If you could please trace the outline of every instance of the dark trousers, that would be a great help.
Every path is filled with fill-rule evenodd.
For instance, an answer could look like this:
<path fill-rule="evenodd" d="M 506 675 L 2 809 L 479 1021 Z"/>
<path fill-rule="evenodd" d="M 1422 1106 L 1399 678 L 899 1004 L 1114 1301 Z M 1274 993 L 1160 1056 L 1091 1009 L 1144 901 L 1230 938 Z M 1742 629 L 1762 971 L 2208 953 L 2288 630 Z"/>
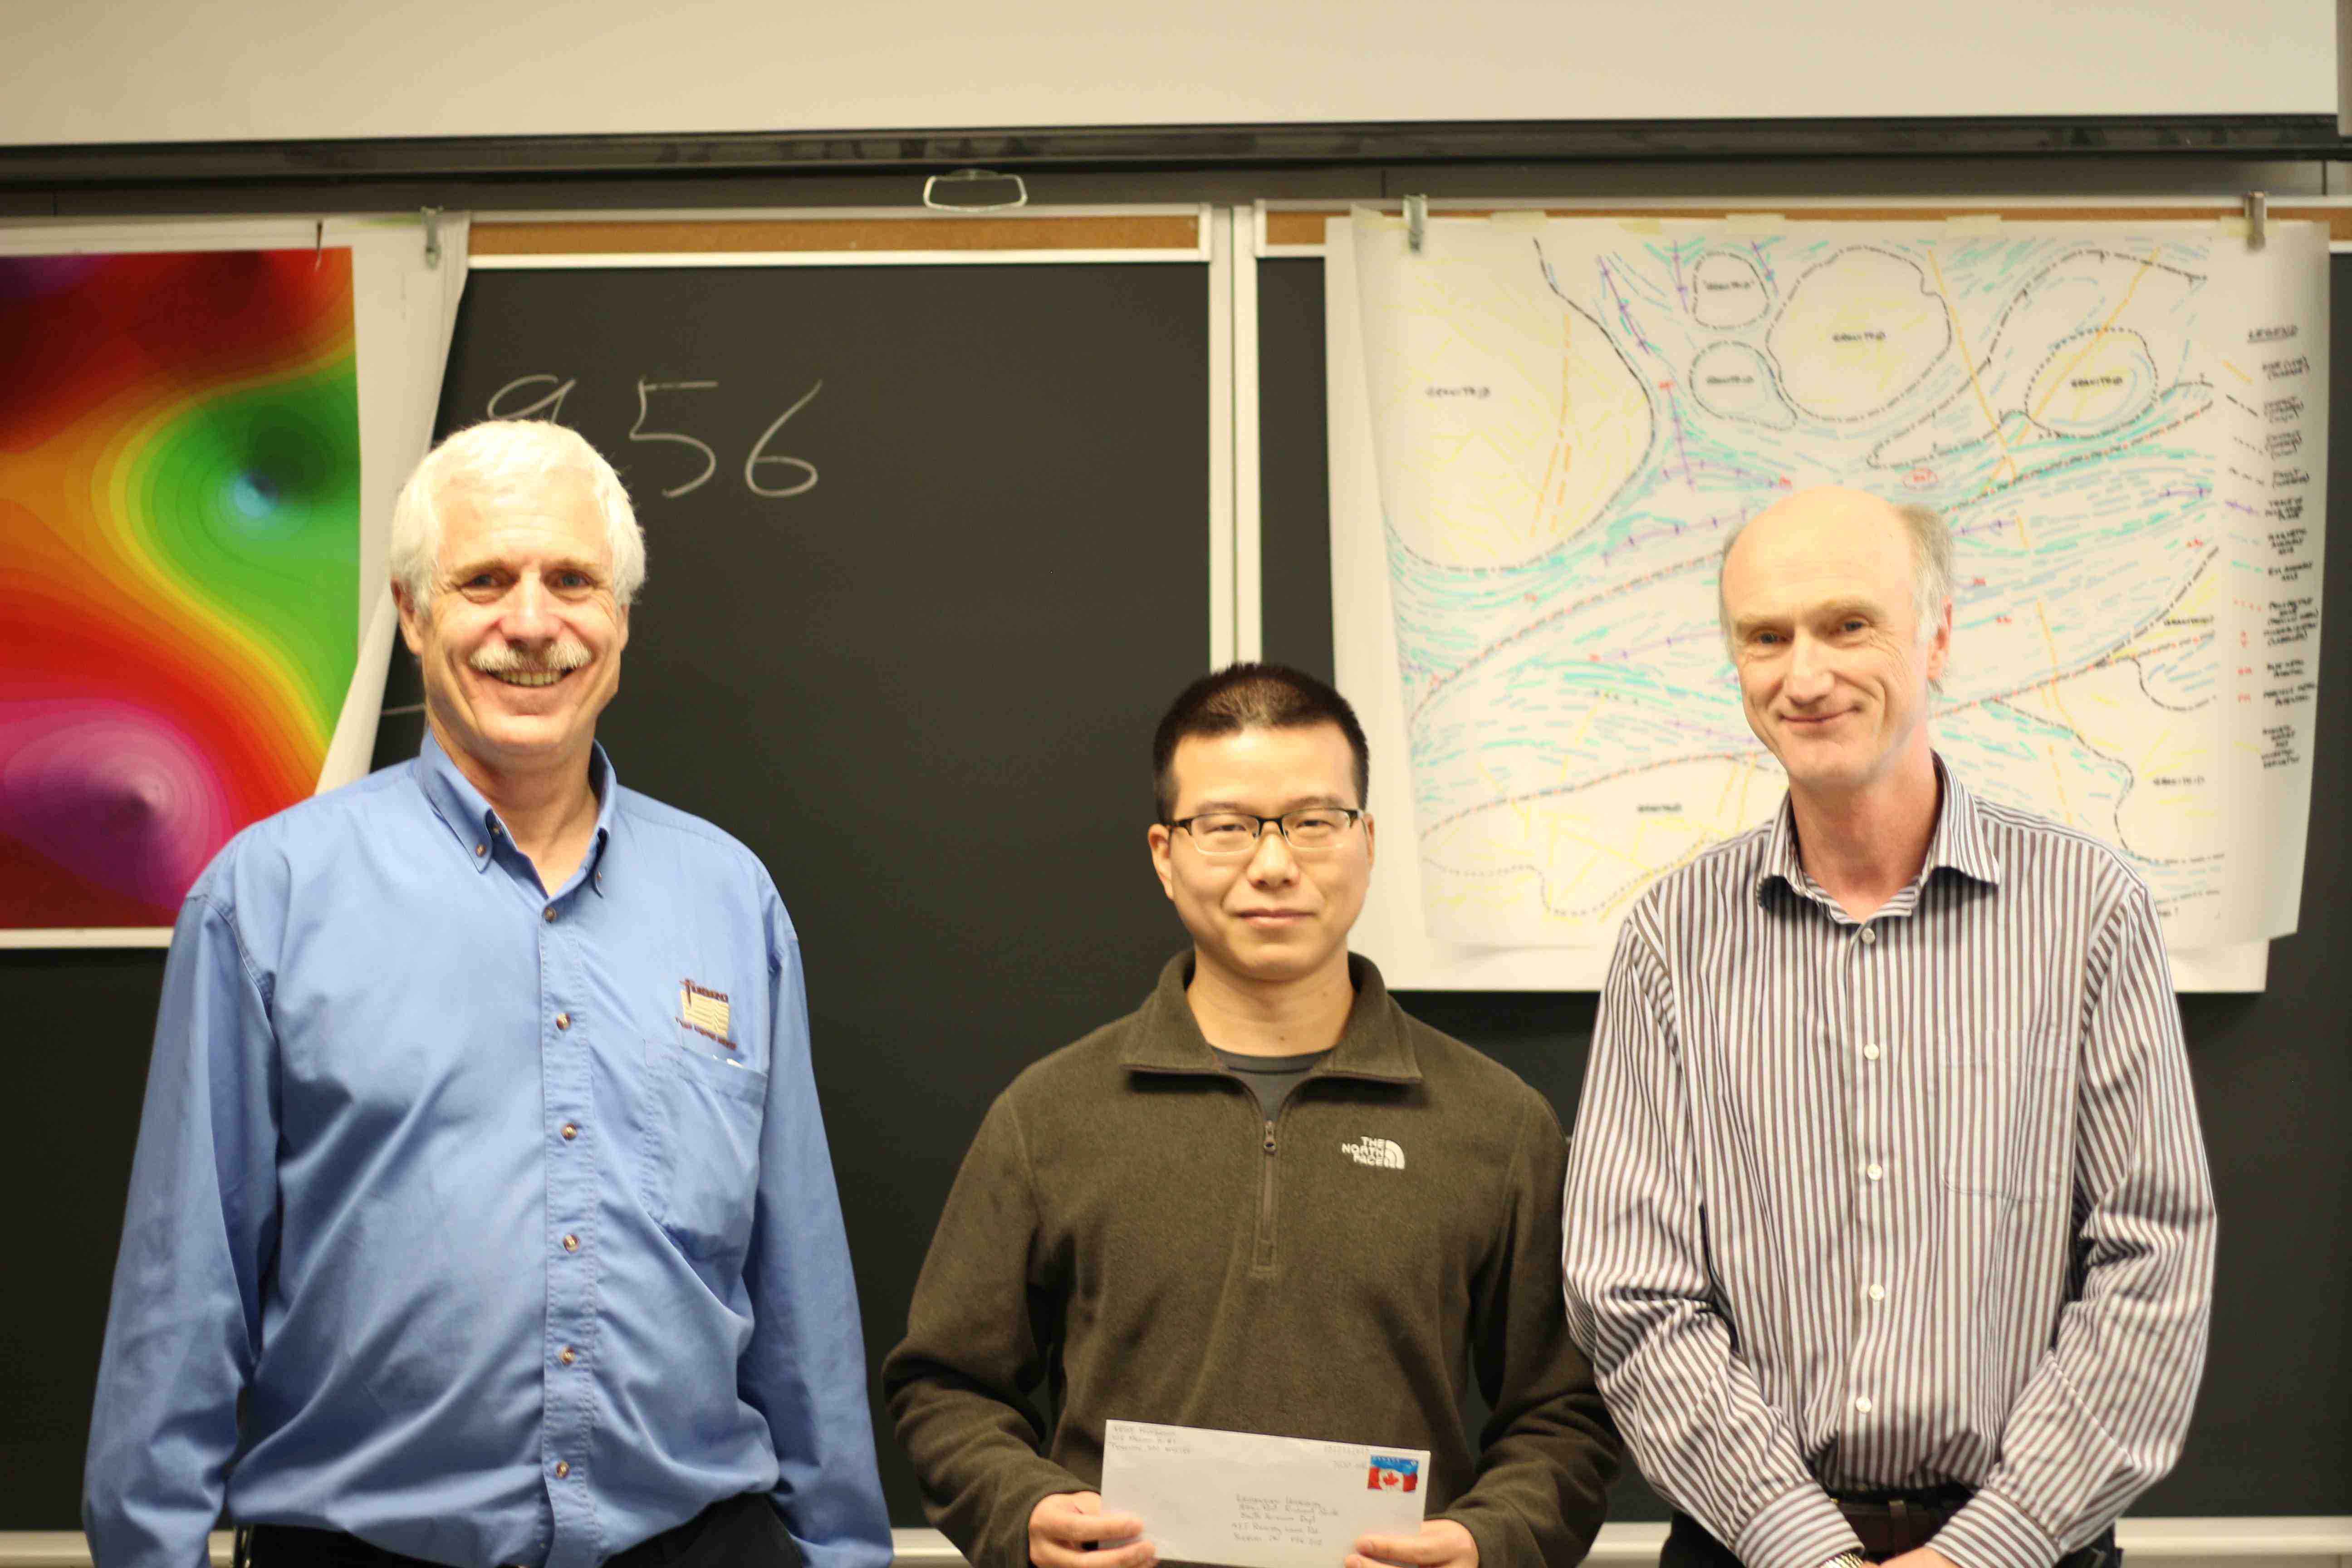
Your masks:
<path fill-rule="evenodd" d="M 766 1493 L 748 1493 L 718 1501 L 692 1519 L 607 1559 L 605 1568 L 804 1568 L 801 1553 Z M 261 1523 L 251 1528 L 245 1561 L 256 1568 L 437 1568 L 425 1561 L 383 1550 L 343 1532 Z"/>
<path fill-rule="evenodd" d="M 1678 1511 L 1675 1513 L 1660 1556 L 1660 1568 L 1742 1568 L 1738 1559 L 1695 1520 Z M 1865 1543 L 1865 1555 L 1879 1562 L 1928 1542 L 1928 1538 L 1951 1510 L 1948 1505 L 1937 1512 L 1932 1506 L 1918 1512 L 1909 1538 L 1889 1539 L 1882 1533 L 1885 1505 L 1860 1505 L 1846 1511 Z M 2089 1544 L 2059 1559 L 2056 1568 L 2121 1568 L 2122 1558 L 2110 1528 Z"/>

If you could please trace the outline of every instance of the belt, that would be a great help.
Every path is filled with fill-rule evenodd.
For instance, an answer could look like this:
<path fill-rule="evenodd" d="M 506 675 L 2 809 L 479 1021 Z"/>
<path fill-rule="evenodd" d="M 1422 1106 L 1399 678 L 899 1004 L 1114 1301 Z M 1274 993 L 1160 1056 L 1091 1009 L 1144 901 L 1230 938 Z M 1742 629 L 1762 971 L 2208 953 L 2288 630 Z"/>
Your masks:
<path fill-rule="evenodd" d="M 437 1568 L 443 1565 L 390 1551 L 343 1532 L 293 1526 L 263 1524 L 238 1531 L 233 1543 L 232 1568 L 268 1568 L 271 1563 L 301 1564 L 310 1568 Z"/>
<path fill-rule="evenodd" d="M 1832 1493 L 1832 1500 L 1862 1542 L 1864 1555 L 1882 1560 L 1925 1545 L 1965 1505 L 1972 1494 L 1968 1488 L 1952 1486 L 1916 1490 Z"/>
<path fill-rule="evenodd" d="M 1864 1555 L 1877 1562 L 1925 1546 L 1964 1507 L 1973 1493 L 1964 1487 L 1944 1487 L 1926 1490 L 1832 1493 L 1832 1500 L 1862 1542 Z M 2084 1546 L 2060 1558 L 2054 1568 L 2121 1568 L 2112 1526 Z"/>
<path fill-rule="evenodd" d="M 1848 1494 L 1833 1500 L 1864 1542 L 1865 1557 L 1876 1563 L 1926 1543 L 1942 1521 L 1948 1521 L 1968 1493 L 1957 1489 L 1929 1492 Z M 1677 1510 L 1659 1560 L 1661 1568 L 1744 1568 L 1738 1558 L 1692 1517 Z M 2085 1546 L 2059 1559 L 2053 1568 L 2122 1568 L 2111 1528 Z"/>
<path fill-rule="evenodd" d="M 674 1564 L 756 1564 L 760 1568 L 805 1568 L 799 1552 L 764 1493 L 750 1492 L 719 1500 L 693 1518 L 628 1548 L 606 1561 L 603 1568 L 668 1568 Z M 261 1522 L 237 1531 L 232 1560 L 236 1568 L 443 1568 L 440 1564 L 398 1553 L 341 1531 Z"/>

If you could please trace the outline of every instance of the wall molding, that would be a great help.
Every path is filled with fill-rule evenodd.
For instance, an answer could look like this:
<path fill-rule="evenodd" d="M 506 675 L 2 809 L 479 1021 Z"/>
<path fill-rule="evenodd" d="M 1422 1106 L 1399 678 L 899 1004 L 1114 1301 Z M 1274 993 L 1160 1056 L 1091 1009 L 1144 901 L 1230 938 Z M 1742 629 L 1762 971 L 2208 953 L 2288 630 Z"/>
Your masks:
<path fill-rule="evenodd" d="M 1803 158 L 2214 158 L 2297 161 L 2352 158 L 2352 145 L 2328 114 L 2077 116 L 1537 121 L 730 132 L 660 135 L 560 135 L 21 145 L 0 147 L 0 188 L 224 184 L 295 180 L 350 183 L 451 177 L 576 177 L 580 175 L 867 173 L 975 165 L 1034 171 L 1612 162 L 1645 163 Z"/>
<path fill-rule="evenodd" d="M 2249 1516 L 2176 1519 L 2126 1519 L 2117 1524 L 2118 1543 L 2127 1557 L 2164 1560 L 2173 1564 L 2262 1563 L 2264 1568 L 2352 1568 L 2352 1516 Z M 92 1568 L 92 1560 L 81 1531 L 0 1531 L 0 1568 Z M 1620 1522 L 1604 1526 L 1588 1562 L 1609 1568 L 1654 1563 L 1667 1527 L 1658 1522 Z M 940 1531 L 894 1529 L 895 1568 L 953 1568 L 964 1560 Z M 224 1568 L 230 1563 L 230 1536 L 225 1531 L 211 1536 L 211 1563 Z"/>

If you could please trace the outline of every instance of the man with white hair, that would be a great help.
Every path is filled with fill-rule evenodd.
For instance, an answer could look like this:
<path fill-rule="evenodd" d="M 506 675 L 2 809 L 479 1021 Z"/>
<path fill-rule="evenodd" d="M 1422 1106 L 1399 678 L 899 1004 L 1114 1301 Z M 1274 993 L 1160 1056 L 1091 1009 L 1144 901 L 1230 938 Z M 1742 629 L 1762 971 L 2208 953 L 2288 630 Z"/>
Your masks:
<path fill-rule="evenodd" d="M 1812 1568 L 1884 1559 L 1912 1568 L 2093 1568 L 2114 1556 L 2112 1521 L 2178 1457 L 2206 1350 L 2214 1230 L 2212 1201 L 2165 951 L 2149 892 L 2111 848 L 2086 836 L 1976 798 L 1931 748 L 1929 699 L 1951 645 L 1950 540 L 1937 516 L 1847 489 L 1798 492 L 1756 517 L 1726 549 L 1719 605 L 1749 724 L 1786 768 L 1789 795 L 1773 822 L 1720 845 L 1651 889 L 1622 928 L 1601 1001 L 1565 1190 L 1568 1315 L 1646 1478 L 1677 1510 L 1661 1561 L 1670 1568 Z"/>
<path fill-rule="evenodd" d="M 620 786 L 593 727 L 615 690 L 645 549 L 624 489 L 596 451 L 558 425 L 481 424 L 447 439 L 420 464 L 396 505 L 391 560 L 403 634 L 422 664 L 428 731 L 417 758 L 257 823 L 223 849 L 185 900 L 169 958 L 87 1458 L 85 1524 L 100 1568 L 197 1568 L 225 1502 L 258 1568 L 317 1564 L 884 1568 L 891 1545 L 876 1470 L 854 1285 L 811 1070 L 799 945 L 772 883 L 753 855 L 718 829 Z"/>

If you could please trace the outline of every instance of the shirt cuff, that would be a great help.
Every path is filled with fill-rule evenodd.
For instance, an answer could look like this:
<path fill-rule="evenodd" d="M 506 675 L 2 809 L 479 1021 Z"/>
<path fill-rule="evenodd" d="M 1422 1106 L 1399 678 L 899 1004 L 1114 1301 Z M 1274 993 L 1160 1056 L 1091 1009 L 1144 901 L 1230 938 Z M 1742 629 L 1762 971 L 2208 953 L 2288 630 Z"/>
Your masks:
<path fill-rule="evenodd" d="M 2058 1543 L 2013 1503 L 1996 1491 L 1979 1489 L 1927 1543 L 1961 1568 L 2051 1568 L 2062 1554 Z"/>
<path fill-rule="evenodd" d="M 1733 1552 L 1747 1568 L 1823 1568 L 1832 1559 L 1849 1552 L 1860 1552 L 1863 1543 L 1829 1497 L 1818 1485 L 1801 1485 L 1791 1489 L 1756 1513 L 1743 1529 Z M 1978 1568 L 1977 1564 L 1963 1564 L 1961 1568 Z"/>

